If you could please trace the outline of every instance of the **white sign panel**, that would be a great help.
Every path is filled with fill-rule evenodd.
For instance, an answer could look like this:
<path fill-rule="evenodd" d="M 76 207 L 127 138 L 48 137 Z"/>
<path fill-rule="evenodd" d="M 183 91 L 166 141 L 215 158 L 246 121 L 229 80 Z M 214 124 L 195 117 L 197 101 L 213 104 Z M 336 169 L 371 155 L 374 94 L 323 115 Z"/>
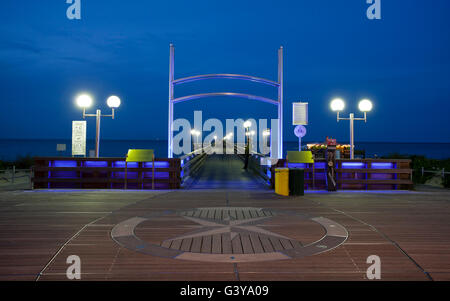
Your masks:
<path fill-rule="evenodd" d="M 308 123 L 308 103 L 303 102 L 299 102 L 297 103 L 293 103 L 293 125 L 307 125 Z"/>
<path fill-rule="evenodd" d="M 63 152 L 66 151 L 66 144 L 57 144 L 57 151 Z"/>
<path fill-rule="evenodd" d="M 73 121 L 72 126 L 72 156 L 79 155 L 86 156 L 86 121 Z"/>

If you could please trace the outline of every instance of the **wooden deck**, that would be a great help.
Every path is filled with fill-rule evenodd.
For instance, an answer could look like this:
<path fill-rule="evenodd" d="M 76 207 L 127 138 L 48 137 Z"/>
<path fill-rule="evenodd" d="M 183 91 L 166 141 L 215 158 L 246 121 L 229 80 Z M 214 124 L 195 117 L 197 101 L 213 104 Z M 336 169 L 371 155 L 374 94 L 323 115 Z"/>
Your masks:
<path fill-rule="evenodd" d="M 303 197 L 283 198 L 265 190 L 239 191 L 230 190 L 160 191 L 120 191 L 116 190 L 84 191 L 78 190 L 56 191 L 34 191 L 0 192 L 0 280 L 66 280 L 66 260 L 69 255 L 77 255 L 81 257 L 82 280 L 366 280 L 367 256 L 378 255 L 381 259 L 381 280 L 450 280 L 450 211 L 448 191 L 426 192 L 348 192 L 307 194 Z M 323 217 L 345 228 L 349 235 L 344 243 L 333 249 L 312 255 L 304 254 L 297 258 L 288 250 L 302 250 L 322 238 L 326 230 L 309 217 Z M 237 234 L 232 238 L 228 232 L 195 236 L 195 232 L 208 230 L 198 223 L 231 221 L 239 222 L 268 216 L 268 220 L 254 224 L 250 230 L 267 231 L 271 235 L 250 235 L 247 228 L 229 231 Z M 135 226 L 134 235 L 146 244 L 143 248 L 152 252 L 141 252 L 115 240 L 112 235 L 113 229 L 122 222 L 138 216 L 146 218 Z M 198 258 L 176 258 L 155 251 L 156 247 L 184 254 L 194 254 Z M 225 254 L 235 254 L 237 261 L 206 260 L 204 256 L 221 256 Z M 276 260 L 267 255 L 283 251 L 290 257 Z M 218 233 L 221 226 L 208 225 Z M 273 238 L 272 233 L 289 239 Z M 269 212 L 277 212 L 278 216 L 270 216 Z M 299 221 L 297 215 L 308 217 Z M 249 260 L 239 260 L 244 254 Z M 263 212 L 252 208 L 266 208 Z M 258 257 L 268 257 L 254 261 Z"/>

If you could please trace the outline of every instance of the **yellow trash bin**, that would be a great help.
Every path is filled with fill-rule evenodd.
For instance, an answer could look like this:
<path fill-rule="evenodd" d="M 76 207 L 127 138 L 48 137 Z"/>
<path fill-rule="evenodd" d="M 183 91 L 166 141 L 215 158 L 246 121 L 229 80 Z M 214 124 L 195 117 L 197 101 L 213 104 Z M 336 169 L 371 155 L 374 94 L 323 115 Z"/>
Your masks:
<path fill-rule="evenodd" d="M 289 168 L 275 168 L 275 193 L 281 195 L 285 196 L 289 196 Z"/>

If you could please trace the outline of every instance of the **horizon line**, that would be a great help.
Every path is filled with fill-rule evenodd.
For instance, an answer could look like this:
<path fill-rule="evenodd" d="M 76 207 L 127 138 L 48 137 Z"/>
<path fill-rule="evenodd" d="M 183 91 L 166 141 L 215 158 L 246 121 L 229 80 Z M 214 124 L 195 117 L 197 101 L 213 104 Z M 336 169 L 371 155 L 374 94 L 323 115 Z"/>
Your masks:
<path fill-rule="evenodd" d="M 404 141 L 400 142 L 394 141 L 358 141 L 358 143 L 391 143 L 406 144 L 415 143 L 424 144 L 428 143 L 439 144 L 450 144 L 450 141 L 446 142 L 420 141 Z M 169 141 L 166 139 L 155 138 L 143 139 L 112 139 L 104 138 L 100 140 L 103 141 L 157 141 Z M 0 138 L 0 140 L 71 140 L 71 138 Z M 302 144 L 317 143 L 325 143 L 325 141 L 319 142 L 321 141 L 302 141 Z M 298 140 L 283 140 L 286 142 L 298 143 Z M 95 138 L 88 138 L 87 140 L 95 140 Z M 346 141 L 342 143 L 350 143 Z"/>

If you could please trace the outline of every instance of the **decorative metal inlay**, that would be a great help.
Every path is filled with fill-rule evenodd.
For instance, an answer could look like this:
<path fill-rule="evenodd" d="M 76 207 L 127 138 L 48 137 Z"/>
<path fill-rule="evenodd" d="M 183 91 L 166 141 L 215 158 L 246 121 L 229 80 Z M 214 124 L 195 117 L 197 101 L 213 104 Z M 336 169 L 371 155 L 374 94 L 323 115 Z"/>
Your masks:
<path fill-rule="evenodd" d="M 130 218 L 116 225 L 111 232 L 112 238 L 119 244 L 129 249 L 146 254 L 163 257 L 187 260 L 215 262 L 251 262 L 299 258 L 325 252 L 333 249 L 344 243 L 348 236 L 347 230 L 341 225 L 329 219 L 322 217 L 312 217 L 290 211 L 246 207 L 214 207 L 210 208 L 200 208 L 182 211 L 167 211 L 146 216 Z M 197 225 L 194 229 L 175 237 L 166 239 L 159 244 L 145 242 L 135 235 L 135 229 L 141 222 L 153 220 L 157 218 L 172 215 L 179 217 Z M 322 226 L 326 234 L 316 242 L 304 245 L 299 241 L 263 228 L 264 224 L 274 218 L 283 216 L 305 221 L 313 221 Z"/>

